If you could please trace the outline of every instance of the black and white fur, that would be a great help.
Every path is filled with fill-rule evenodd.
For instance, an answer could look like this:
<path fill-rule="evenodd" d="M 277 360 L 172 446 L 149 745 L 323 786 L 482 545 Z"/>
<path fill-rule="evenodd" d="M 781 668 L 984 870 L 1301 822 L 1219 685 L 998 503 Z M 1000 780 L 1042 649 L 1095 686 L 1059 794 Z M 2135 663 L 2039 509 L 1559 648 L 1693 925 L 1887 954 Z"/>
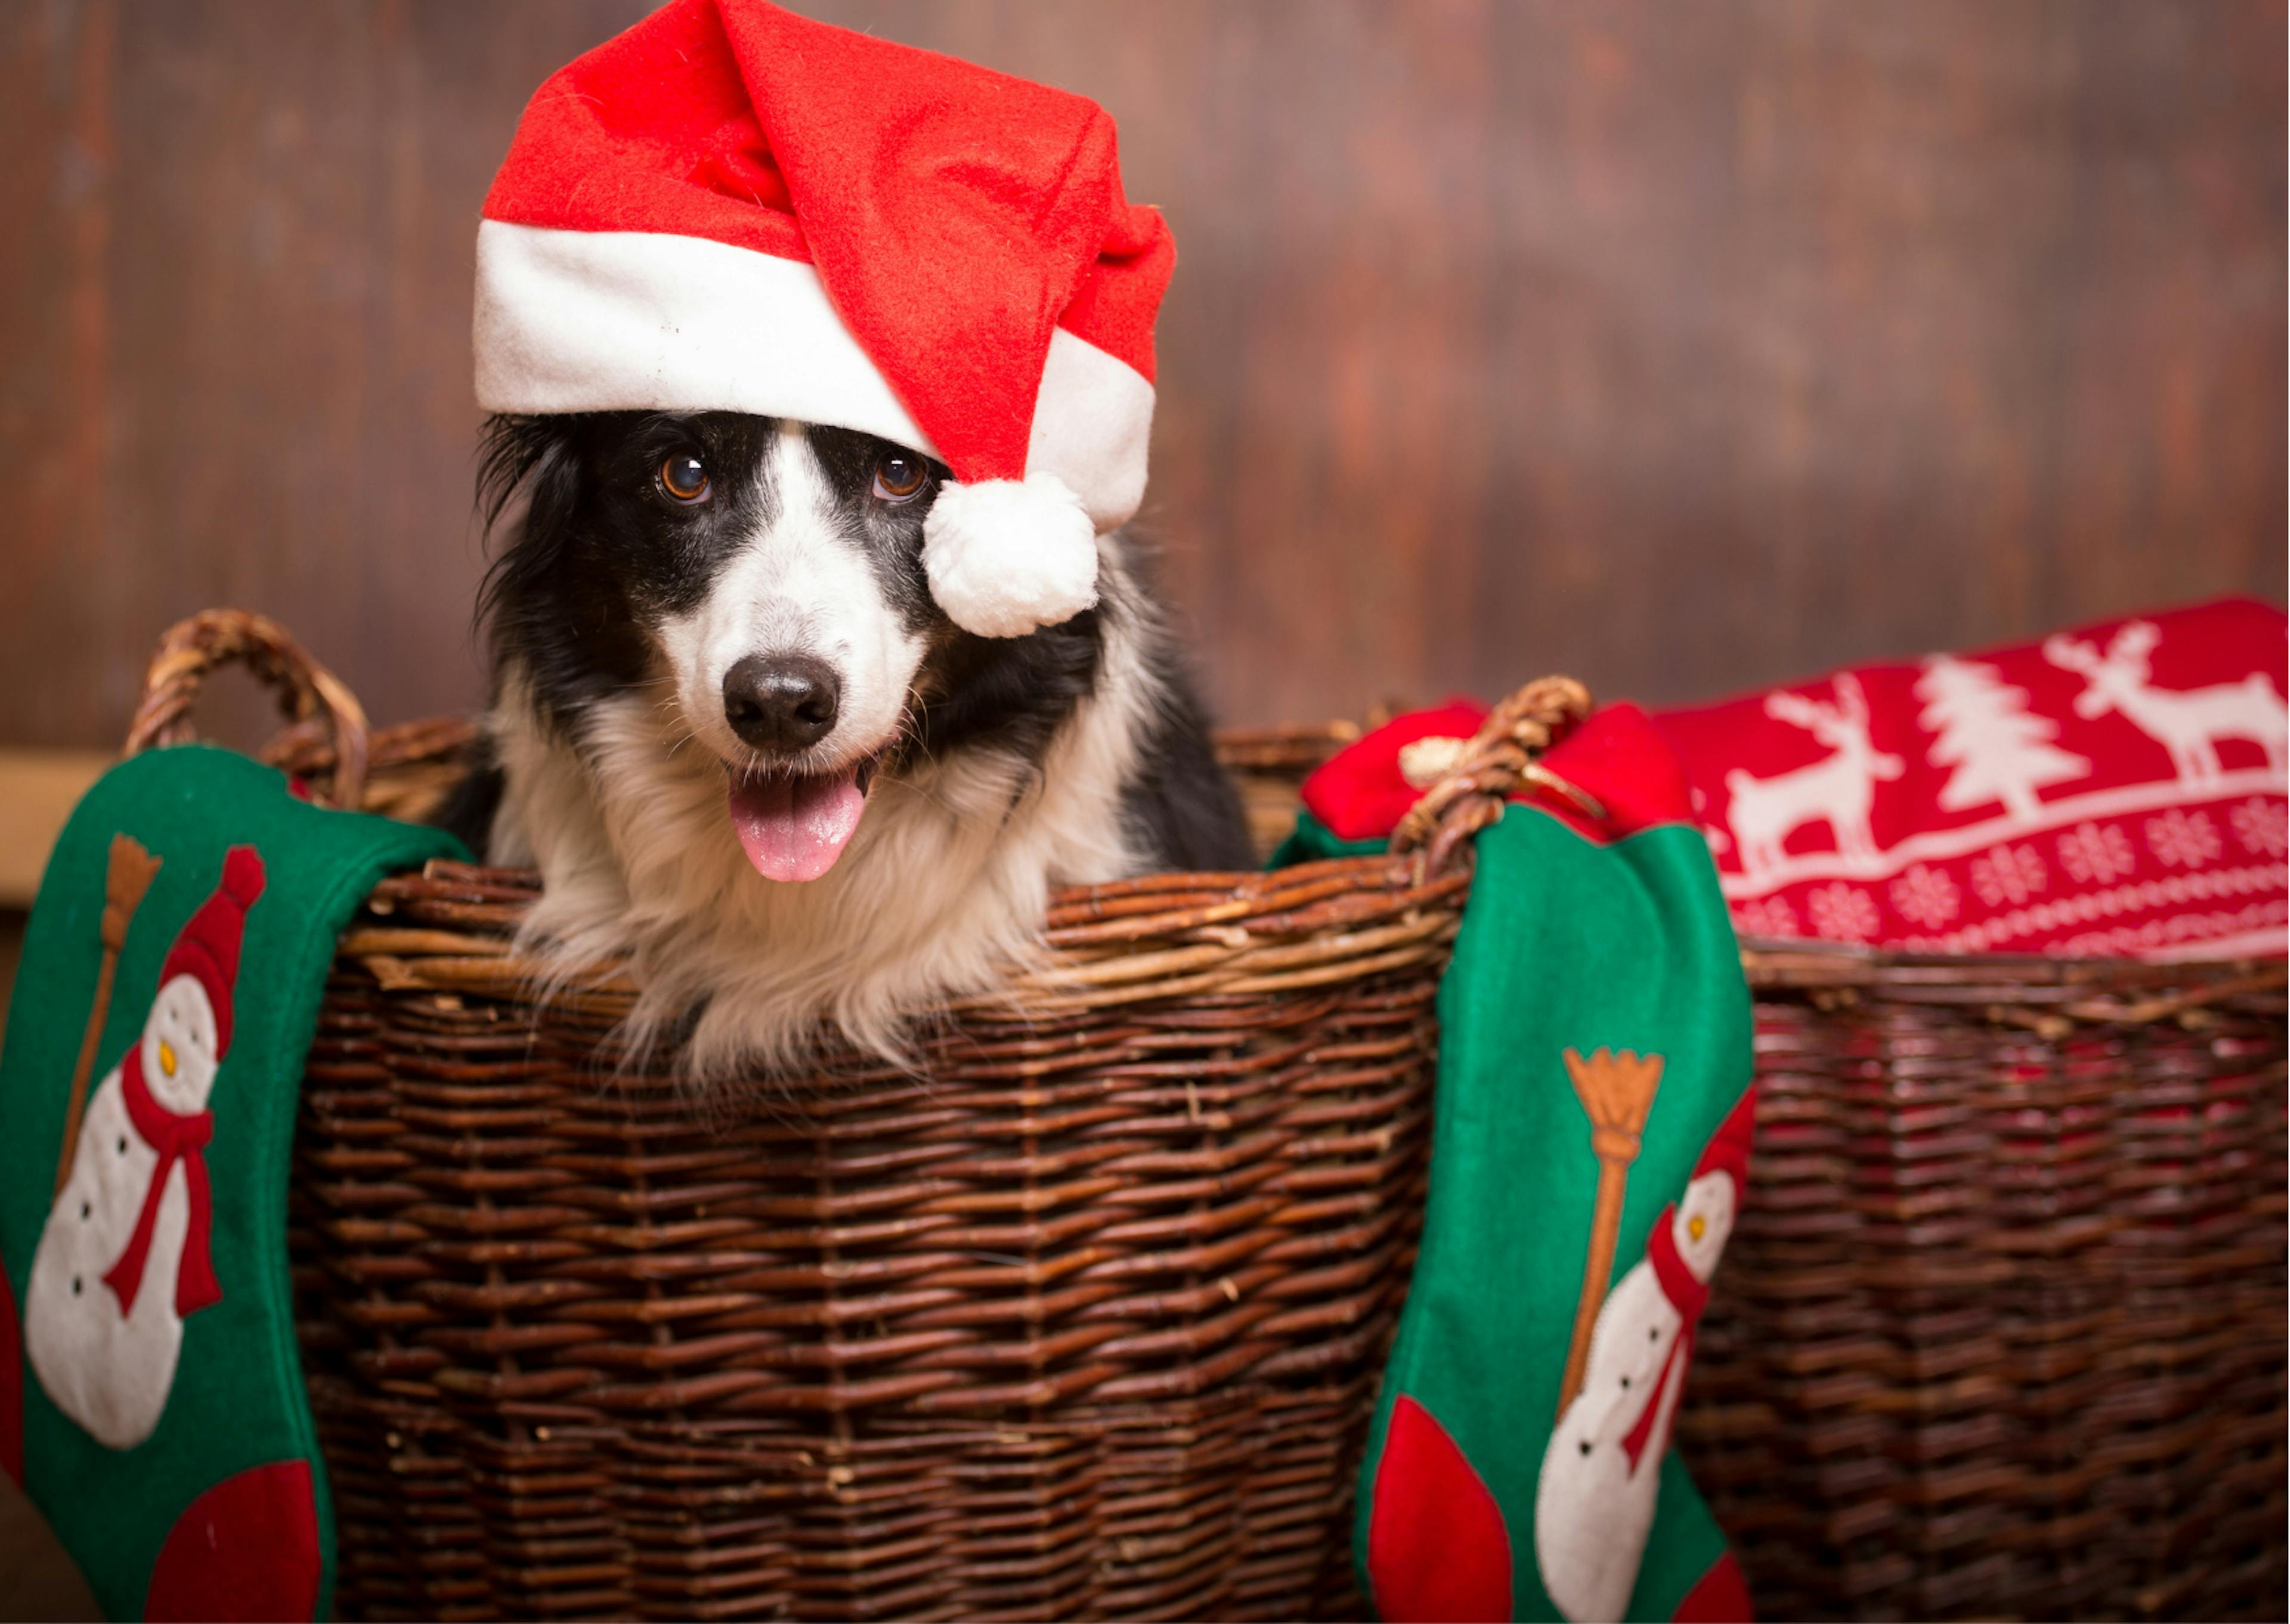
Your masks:
<path fill-rule="evenodd" d="M 636 1053 L 681 1036 L 686 1073 L 703 1079 L 800 1065 L 824 1020 L 863 1049 L 899 1058 L 909 1016 L 934 998 L 981 989 L 1030 951 L 1052 888 L 1166 868 L 1238 869 L 1251 858 L 1237 797 L 1212 758 L 1203 713 L 1124 533 L 1101 539 L 1097 607 L 1021 638 L 984 639 L 955 628 L 931 601 L 921 561 L 923 521 L 948 469 L 856 431 L 726 413 L 622 412 L 492 420 L 479 486 L 489 524 L 523 492 L 524 511 L 485 587 L 496 675 L 488 766 L 466 782 L 444 820 L 496 863 L 537 866 L 546 886 L 522 937 L 559 981 L 625 953 L 642 990 L 627 1033 Z M 730 774 L 843 770 L 861 761 L 867 809 L 839 862 L 808 884 L 775 884 L 750 867 L 726 813 Z M 759 750 L 727 721 L 726 673 L 750 656 L 824 661 L 840 691 L 831 731 L 799 750 Z M 704 500 L 682 500 L 665 479 L 689 490 L 696 468 L 709 482 Z"/>

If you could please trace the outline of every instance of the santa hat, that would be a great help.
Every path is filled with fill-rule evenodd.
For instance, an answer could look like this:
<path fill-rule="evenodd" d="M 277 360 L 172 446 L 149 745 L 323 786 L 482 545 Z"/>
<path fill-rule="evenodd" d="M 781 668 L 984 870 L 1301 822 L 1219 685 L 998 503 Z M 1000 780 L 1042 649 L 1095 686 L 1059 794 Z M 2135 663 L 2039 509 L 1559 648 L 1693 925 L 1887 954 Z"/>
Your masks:
<path fill-rule="evenodd" d="M 236 845 L 227 851 L 220 884 L 181 929 L 163 963 L 158 984 L 163 988 L 180 975 L 191 975 L 202 985 L 217 1024 L 217 1060 L 227 1055 L 231 1038 L 233 996 L 246 913 L 265 888 L 265 868 L 258 852 L 251 845 Z"/>
<path fill-rule="evenodd" d="M 739 411 L 859 429 L 940 459 L 953 471 L 925 520 L 924 559 L 935 601 L 957 624 L 981 636 L 1014 636 L 1064 620 L 1095 603 L 1096 536 L 1128 520 L 1141 500 L 1153 396 L 1152 322 L 1175 254 L 1160 215 L 1124 199 L 1111 118 L 1086 99 L 797 16 L 760 0 L 677 0 L 555 75 L 532 98 L 484 204 L 478 238 L 475 337 L 479 404 L 493 412 L 548 413 L 621 409 Z"/>

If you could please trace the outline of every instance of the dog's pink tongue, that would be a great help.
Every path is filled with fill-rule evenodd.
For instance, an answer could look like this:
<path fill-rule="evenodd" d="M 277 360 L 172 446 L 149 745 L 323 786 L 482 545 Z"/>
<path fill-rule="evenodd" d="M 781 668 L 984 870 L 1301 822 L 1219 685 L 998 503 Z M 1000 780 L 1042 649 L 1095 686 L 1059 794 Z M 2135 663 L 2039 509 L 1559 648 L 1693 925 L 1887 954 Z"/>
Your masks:
<path fill-rule="evenodd" d="M 777 882 L 813 881 L 831 869 L 856 829 L 865 803 L 853 770 L 837 778 L 762 779 L 733 785 L 729 797 L 730 818 L 746 854 L 759 875 Z"/>

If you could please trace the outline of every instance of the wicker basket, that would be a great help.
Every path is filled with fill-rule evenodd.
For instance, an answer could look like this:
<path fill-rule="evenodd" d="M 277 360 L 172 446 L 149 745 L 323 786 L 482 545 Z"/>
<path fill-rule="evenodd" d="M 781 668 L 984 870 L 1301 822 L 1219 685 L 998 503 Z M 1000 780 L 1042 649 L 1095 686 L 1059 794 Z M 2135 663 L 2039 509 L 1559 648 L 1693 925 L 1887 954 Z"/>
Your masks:
<path fill-rule="evenodd" d="M 1241 875 L 1176 875 L 1061 892 L 1048 921 L 1054 962 L 935 1020 L 917 1077 L 845 1055 L 812 1079 L 704 1111 L 664 1077 L 614 1075 L 608 1038 L 630 992 L 611 978 L 536 1011 L 510 940 L 534 876 L 442 863 L 378 886 L 343 939 L 308 1068 L 292 1210 L 308 1368 L 340 1514 L 340 1607 L 354 1616 L 1306 1617 L 1348 1608 L 1344 1507 L 1420 1221 L 1435 1039 L 1432 1002 L 1469 885 L 1469 832 L 1582 692 L 1560 681 L 1523 693 L 1508 732 L 1448 788 L 1418 853 Z M 180 738 L 201 675 L 220 659 L 244 658 L 280 685 L 300 722 L 273 754 L 340 802 L 418 812 L 453 732 L 366 736 L 355 702 L 266 621 L 220 612 L 178 627 L 157 656 L 131 745 Z M 1237 758 L 1288 772 L 1331 748 L 1325 729 L 1236 740 Z"/>
<path fill-rule="evenodd" d="M 845 1060 L 813 1084 L 701 1115 L 663 1079 L 610 1076 L 618 985 L 533 1011 L 508 941 L 533 876 L 444 864 L 380 885 L 345 938 L 308 1068 L 292 1211 L 307 1361 L 340 1518 L 340 1605 L 346 1616 L 1332 1617 L 1357 1610 L 1345 1554 L 1350 1481 L 1419 1223 L 1435 1033 L 1430 1004 L 1468 884 L 1469 842 L 1573 690 L 1543 688 L 1417 819 L 1418 853 L 1245 876 L 1173 876 L 1063 893 L 1049 923 L 1060 964 L 936 1025 L 921 1080 Z M 1897 958 L 1774 947 L 1744 953 L 1759 999 L 1761 1105 L 1751 1193 L 1701 1339 L 1680 1434 L 1768 1616 L 2281 1616 L 2284 1580 L 2284 1032 L 2281 966 Z M 222 612 L 176 628 L 156 657 L 131 747 L 180 738 L 200 675 L 241 657 L 277 683 L 296 721 L 265 754 L 340 801 L 417 815 L 450 779 L 468 730 L 447 722 L 367 734 L 355 702 L 267 621 Z M 1352 732 L 1317 726 L 1221 740 L 1263 836 L 1286 828 L 1297 779 Z"/>
<path fill-rule="evenodd" d="M 2285 1609 L 2285 1031 L 2282 966 L 1893 956 L 1773 945 L 1744 955 L 1757 999 L 1759 1100 L 1751 1186 L 1698 1343 L 1679 1429 L 1688 1464 L 1737 1544 L 1752 1594 L 1767 1617 L 2281 1619 Z"/>

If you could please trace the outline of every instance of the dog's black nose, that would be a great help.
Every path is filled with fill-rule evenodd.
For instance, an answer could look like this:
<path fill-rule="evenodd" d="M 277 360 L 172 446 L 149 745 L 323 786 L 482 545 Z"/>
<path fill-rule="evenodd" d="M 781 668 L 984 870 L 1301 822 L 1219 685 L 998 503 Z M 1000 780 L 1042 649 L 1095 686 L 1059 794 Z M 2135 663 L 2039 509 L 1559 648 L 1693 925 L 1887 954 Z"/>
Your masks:
<path fill-rule="evenodd" d="M 793 754 L 814 745 L 833 730 L 839 710 L 839 682 L 833 669 L 820 660 L 806 655 L 749 656 L 737 661 L 725 676 L 724 705 L 726 722 L 744 742 L 758 749 Z"/>

